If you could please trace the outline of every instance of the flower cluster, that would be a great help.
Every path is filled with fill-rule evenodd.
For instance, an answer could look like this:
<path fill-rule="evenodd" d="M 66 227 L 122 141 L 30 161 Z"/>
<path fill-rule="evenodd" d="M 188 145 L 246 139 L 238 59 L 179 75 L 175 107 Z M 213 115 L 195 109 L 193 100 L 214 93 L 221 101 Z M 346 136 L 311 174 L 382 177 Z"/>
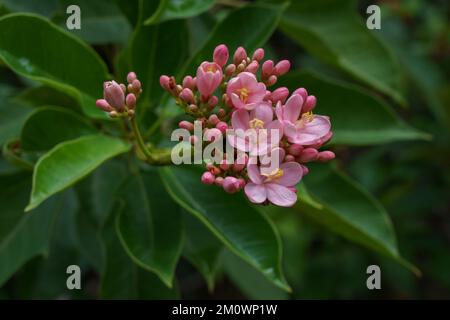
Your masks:
<path fill-rule="evenodd" d="M 104 82 L 103 87 L 104 98 L 96 100 L 96 106 L 100 109 L 108 113 L 110 117 L 114 118 L 119 117 L 126 117 L 130 118 L 134 117 L 136 103 L 137 99 L 142 92 L 141 83 L 134 72 L 130 72 L 127 76 L 128 86 L 122 83 L 118 84 L 115 80 Z"/>
<path fill-rule="evenodd" d="M 313 161 L 327 162 L 335 157 L 332 151 L 318 151 L 332 136 L 329 117 L 313 114 L 317 99 L 308 93 L 305 88 L 298 88 L 290 94 L 288 88 L 283 87 L 270 91 L 269 88 L 276 84 L 279 77 L 287 73 L 290 68 L 290 61 L 283 60 L 275 64 L 272 60 L 264 60 L 264 50 L 260 48 L 255 51 L 252 56 L 248 56 L 244 48 L 240 47 L 234 52 L 232 62 L 228 64 L 229 56 L 228 48 L 222 44 L 215 48 L 212 62 L 202 62 L 198 68 L 195 76 L 186 76 L 179 85 L 175 78 L 164 75 L 160 77 L 160 85 L 175 98 L 176 102 L 195 121 L 182 120 L 178 127 L 194 132 L 194 121 L 200 122 L 204 136 L 226 135 L 226 141 L 234 147 L 235 151 L 232 155 L 225 153 L 220 155 L 222 160 L 218 163 L 207 162 L 201 181 L 205 184 L 221 186 L 227 193 L 234 193 L 243 189 L 250 202 L 261 204 L 270 203 L 281 206 L 292 206 L 297 199 L 295 186 L 308 171 L 306 164 Z M 197 136 L 191 134 L 191 143 L 196 143 Z M 268 163 L 265 159 L 271 159 L 272 163 Z"/>

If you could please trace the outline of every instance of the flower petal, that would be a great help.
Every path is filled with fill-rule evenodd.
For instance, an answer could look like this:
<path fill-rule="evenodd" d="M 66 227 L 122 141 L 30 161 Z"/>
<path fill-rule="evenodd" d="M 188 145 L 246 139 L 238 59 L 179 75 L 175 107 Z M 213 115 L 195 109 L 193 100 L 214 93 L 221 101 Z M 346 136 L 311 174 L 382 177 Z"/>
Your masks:
<path fill-rule="evenodd" d="M 267 183 L 265 184 L 267 195 L 267 197 L 270 202 L 276 205 L 284 207 L 290 207 L 296 203 L 297 197 L 296 193 L 291 190 L 287 187 L 274 183 Z"/>
<path fill-rule="evenodd" d="M 267 198 L 266 187 L 262 184 L 256 184 L 249 182 L 251 183 L 247 183 L 244 189 L 246 195 L 251 202 L 256 203 L 260 203 L 264 202 Z"/>
<path fill-rule="evenodd" d="M 259 167 L 255 164 L 248 164 L 247 168 L 247 172 L 249 177 L 252 182 L 256 184 L 260 184 L 263 182 L 263 178 L 260 173 Z"/>
<path fill-rule="evenodd" d="M 240 109 L 233 112 L 231 121 L 232 125 L 232 128 L 235 130 L 240 129 L 246 131 L 249 127 L 249 123 L 250 119 L 249 114 L 246 110 L 242 109 Z"/>
<path fill-rule="evenodd" d="M 265 123 L 265 126 L 272 121 L 273 117 L 273 110 L 271 106 L 267 103 L 266 102 L 262 102 L 257 105 L 250 113 L 250 118 L 252 119 L 256 119 L 254 118 L 261 120 Z"/>
<path fill-rule="evenodd" d="M 280 168 L 283 172 L 283 176 L 277 180 L 278 183 L 287 187 L 295 186 L 301 179 L 303 174 L 303 171 L 300 164 L 296 162 L 288 162 L 281 164 Z"/>
<path fill-rule="evenodd" d="M 302 109 L 303 99 L 300 95 L 296 94 L 290 97 L 287 101 L 284 107 L 284 111 L 283 116 L 284 116 L 284 120 L 287 120 L 291 122 L 295 122 L 298 118 Z"/>

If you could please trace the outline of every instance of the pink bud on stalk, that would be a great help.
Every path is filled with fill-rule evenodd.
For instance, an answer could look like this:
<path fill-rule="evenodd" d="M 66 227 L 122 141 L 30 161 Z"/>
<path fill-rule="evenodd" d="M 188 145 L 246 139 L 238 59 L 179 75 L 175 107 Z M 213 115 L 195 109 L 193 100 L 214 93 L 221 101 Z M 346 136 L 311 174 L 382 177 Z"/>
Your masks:
<path fill-rule="evenodd" d="M 221 67 L 222 67 L 227 63 L 229 56 L 228 48 L 223 44 L 221 44 L 215 48 L 213 55 L 213 61 Z"/>
<path fill-rule="evenodd" d="M 259 62 L 260 61 L 264 58 L 264 49 L 260 48 L 256 49 L 252 57 L 252 60 L 255 60 Z"/>
<path fill-rule="evenodd" d="M 215 179 L 215 177 L 211 172 L 207 171 L 206 172 L 205 171 L 201 177 L 201 182 L 207 185 L 210 185 L 214 183 Z"/>
<path fill-rule="evenodd" d="M 223 78 L 222 68 L 216 63 L 207 62 L 203 62 L 197 70 L 197 85 L 198 89 L 202 96 L 202 98 L 206 98 L 206 101 L 212 94 L 220 84 Z"/>
<path fill-rule="evenodd" d="M 274 103 L 278 103 L 276 102 L 280 101 L 284 104 L 289 94 L 289 90 L 285 87 L 280 87 L 273 91 L 270 97 L 270 100 Z"/>
<path fill-rule="evenodd" d="M 310 111 L 313 110 L 316 105 L 316 101 L 317 101 L 315 96 L 311 95 L 307 97 L 305 102 L 303 106 L 302 113 L 305 113 Z"/>
<path fill-rule="evenodd" d="M 237 192 L 240 188 L 240 184 L 239 180 L 234 177 L 229 176 L 224 178 L 222 186 L 227 193 L 233 193 Z"/>
<path fill-rule="evenodd" d="M 235 65 L 239 65 L 242 61 L 247 59 L 247 54 L 244 48 L 242 47 L 238 47 L 235 52 L 233 57 L 233 61 Z"/>
<path fill-rule="evenodd" d="M 194 90 L 196 87 L 196 80 L 195 76 L 194 78 L 190 76 L 185 76 L 187 77 L 184 77 L 182 84 L 184 88 L 189 88 L 190 90 Z"/>
<path fill-rule="evenodd" d="M 195 100 L 194 95 L 191 89 L 187 88 L 184 88 L 179 95 L 180 99 L 181 99 L 185 102 L 189 104 L 195 104 Z"/>
<path fill-rule="evenodd" d="M 276 76 L 280 76 L 285 74 L 289 71 L 290 67 L 290 62 L 287 60 L 282 60 L 276 64 L 274 69 L 273 72 Z"/>
<path fill-rule="evenodd" d="M 125 103 L 125 96 L 123 91 L 121 87 L 118 83 L 113 80 L 114 81 L 108 81 L 104 83 L 104 99 L 116 110 L 120 112 L 124 111 Z"/>
<path fill-rule="evenodd" d="M 136 104 L 136 98 L 135 94 L 131 93 L 129 93 L 126 97 L 126 104 L 128 108 L 133 109 L 135 108 Z"/>

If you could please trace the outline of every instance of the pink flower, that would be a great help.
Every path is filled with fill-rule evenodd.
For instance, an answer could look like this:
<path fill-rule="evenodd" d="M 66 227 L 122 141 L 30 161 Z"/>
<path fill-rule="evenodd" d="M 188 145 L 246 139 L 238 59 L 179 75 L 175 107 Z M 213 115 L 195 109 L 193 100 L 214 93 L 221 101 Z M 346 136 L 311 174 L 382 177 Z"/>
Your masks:
<path fill-rule="evenodd" d="M 278 119 L 282 122 L 284 129 L 284 133 L 287 137 L 289 142 L 302 145 L 310 145 L 320 140 L 330 132 L 331 128 L 331 124 L 328 116 L 315 115 L 310 112 L 301 114 L 302 108 L 304 101 L 301 95 L 297 94 L 293 94 L 288 100 L 284 106 L 279 102 L 276 107 L 276 114 Z"/>
<path fill-rule="evenodd" d="M 229 56 L 228 48 L 223 43 L 215 48 L 213 55 L 213 61 L 219 65 L 221 67 L 222 67 L 227 63 Z"/>
<path fill-rule="evenodd" d="M 268 200 L 272 203 L 279 206 L 288 207 L 294 205 L 297 200 L 297 197 L 294 186 L 301 180 L 303 173 L 301 165 L 295 162 L 285 162 L 280 165 L 276 169 L 271 171 L 252 163 L 247 166 L 247 171 L 250 182 L 247 183 L 244 189 L 246 195 L 251 202 L 256 203 L 262 203 Z M 283 149 L 279 149 L 280 154 L 280 161 L 283 157 L 284 153 Z"/>
<path fill-rule="evenodd" d="M 221 67 L 217 63 L 211 62 L 203 62 L 197 70 L 196 82 L 198 89 L 202 96 L 208 98 L 216 89 L 220 84 L 223 78 L 223 73 Z"/>
<path fill-rule="evenodd" d="M 238 76 L 233 78 L 228 82 L 226 94 L 230 98 L 232 103 L 235 108 L 240 109 L 246 108 L 246 109 L 250 110 L 254 108 L 256 104 L 262 101 L 266 93 L 266 88 L 264 84 L 258 82 L 255 75 L 249 72 L 241 72 Z"/>
<path fill-rule="evenodd" d="M 233 132 L 227 134 L 228 140 L 233 147 L 241 151 L 248 152 L 253 156 L 266 154 L 270 150 L 277 146 L 283 134 L 281 123 L 277 120 L 273 120 L 273 110 L 269 103 L 262 102 L 257 104 L 253 110 L 249 111 L 243 109 L 239 109 L 233 112 L 231 121 Z"/>

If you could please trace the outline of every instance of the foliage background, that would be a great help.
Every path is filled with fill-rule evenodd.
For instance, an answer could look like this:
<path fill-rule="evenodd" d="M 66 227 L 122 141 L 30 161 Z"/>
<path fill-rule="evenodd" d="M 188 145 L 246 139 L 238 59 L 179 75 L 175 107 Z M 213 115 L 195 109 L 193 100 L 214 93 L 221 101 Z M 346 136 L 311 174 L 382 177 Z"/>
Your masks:
<path fill-rule="evenodd" d="M 369 1 L 252 1 L 128 1 L 2 0 L 0 10 L 0 142 L 4 148 L 0 163 L 0 298 L 6 298 L 314 298 L 450 298 L 449 133 L 450 114 L 449 5 L 448 1 L 375 1 L 382 8 L 382 30 L 368 30 L 364 24 Z M 195 174 L 181 169 L 157 169 L 137 163 L 121 142 L 89 141 L 97 131 L 118 137 L 118 123 L 107 121 L 94 109 L 92 100 L 101 96 L 101 82 L 109 77 L 122 80 L 129 69 L 137 72 L 145 87 L 140 109 L 141 128 L 150 128 L 150 141 L 155 145 L 166 145 L 171 129 L 180 117 L 158 86 L 159 75 L 191 72 L 196 63 L 210 58 L 213 47 L 223 42 L 233 49 L 240 44 L 250 49 L 263 45 L 269 57 L 292 60 L 294 73 L 279 81 L 292 89 L 303 85 L 318 98 L 317 113 L 331 115 L 335 136 L 331 144 L 338 157 L 332 166 L 316 165 L 304 180 L 299 204 L 292 209 L 254 208 L 239 197 L 228 198 L 217 192 L 203 191 Z M 43 202 L 37 209 L 24 214 L 31 188 L 31 172 L 37 160 L 64 142 L 83 136 L 87 144 L 75 154 L 88 152 L 110 155 L 97 160 L 95 172 L 68 189 Z M 83 291 L 66 290 L 66 266 L 78 263 L 83 269 Z M 69 3 L 81 6 L 82 30 L 65 32 L 66 7 Z M 382 266 L 382 290 L 369 291 L 366 287 L 366 268 L 373 263 Z M 282 269 L 293 292 L 283 291 L 282 275 L 278 274 L 277 233 L 282 238 Z M 148 230 L 142 227 L 148 212 L 156 225 Z M 46 177 L 60 169 L 61 176 L 72 168 L 51 167 Z M 71 38 L 67 32 L 88 44 L 96 53 Z M 263 216 L 268 216 L 279 232 L 273 232 Z M 171 284 L 174 271 L 176 277 L 171 290 L 164 283 Z M 41 19 L 50 19 L 57 29 Z M 123 153 L 114 160 L 105 159 Z M 258 272 L 243 260 L 255 265 Z M 253 241 L 258 245 L 246 247 Z"/>

